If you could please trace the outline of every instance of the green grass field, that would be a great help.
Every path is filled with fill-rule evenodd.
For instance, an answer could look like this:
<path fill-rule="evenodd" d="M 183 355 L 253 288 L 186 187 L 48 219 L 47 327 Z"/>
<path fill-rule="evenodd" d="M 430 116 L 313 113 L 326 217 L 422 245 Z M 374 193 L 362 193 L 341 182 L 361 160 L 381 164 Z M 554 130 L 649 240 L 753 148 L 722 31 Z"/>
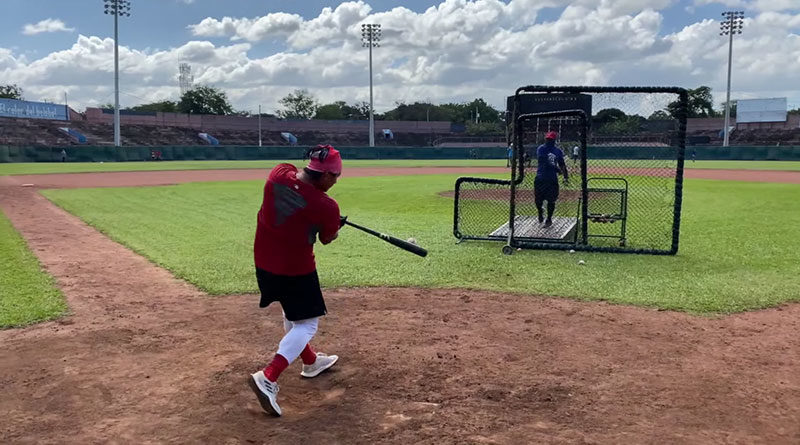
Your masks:
<path fill-rule="evenodd" d="M 453 188 L 455 176 L 433 175 L 429 176 L 352 178 L 342 180 L 331 192 L 350 219 L 402 238 L 415 237 L 431 254 L 423 260 L 351 228 L 344 228 L 339 240 L 329 246 L 316 246 L 320 273 L 323 286 L 407 286 L 472 288 L 615 302 L 702 313 L 726 313 L 761 308 L 800 299 L 800 264 L 797 260 L 800 238 L 794 235 L 800 222 L 799 185 L 688 180 L 686 186 L 680 253 L 674 257 L 546 251 L 521 251 L 510 257 L 500 254 L 501 243 L 469 241 L 456 246 L 452 231 L 452 200 L 436 193 Z M 149 188 L 50 190 L 42 192 L 50 199 L 108 235 L 212 294 L 254 293 L 257 288 L 253 274 L 252 243 L 263 183 L 259 182 L 201 183 Z M 576 265 L 579 259 L 587 260 L 585 266 Z"/>
<path fill-rule="evenodd" d="M 97 163 L 0 163 L 0 176 L 9 175 L 64 173 L 134 171 L 179 170 L 241 169 L 258 168 L 270 168 L 281 161 L 166 161 L 164 162 L 119 162 Z M 493 160 L 345 160 L 345 167 L 416 167 L 439 166 L 468 167 L 505 167 L 505 159 Z M 729 169 L 778 170 L 800 171 L 800 161 L 686 161 L 686 168 Z M 301 165 L 302 161 L 288 161 Z"/>
<path fill-rule="evenodd" d="M 8 219 L 0 212 L 0 280 L 0 328 L 19 326 L 54 318 L 64 314 L 67 308 L 62 293 L 55 287 L 53 278 L 41 269 L 40 265 L 23 240 L 13 227 Z"/>

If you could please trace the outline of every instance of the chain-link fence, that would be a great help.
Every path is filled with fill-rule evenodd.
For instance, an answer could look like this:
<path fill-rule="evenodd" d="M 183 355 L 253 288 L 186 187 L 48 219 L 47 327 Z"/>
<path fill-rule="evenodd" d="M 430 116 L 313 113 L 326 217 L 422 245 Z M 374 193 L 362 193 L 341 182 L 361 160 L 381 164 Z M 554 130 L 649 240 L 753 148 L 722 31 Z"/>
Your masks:
<path fill-rule="evenodd" d="M 509 101 L 514 148 L 511 177 L 509 181 L 462 178 L 457 181 L 454 234 L 461 239 L 490 239 L 507 241 L 506 252 L 511 252 L 513 247 L 571 249 L 663 254 L 675 254 L 678 247 L 681 202 L 687 99 L 685 89 L 671 88 L 523 87 Z M 503 196 L 509 197 L 509 203 L 503 203 Z M 554 140 L 546 140 L 548 133 Z"/>
<path fill-rule="evenodd" d="M 495 179 L 463 177 L 458 179 L 455 189 L 455 236 L 460 239 L 481 239 L 504 240 L 507 238 L 493 233 L 499 227 L 508 222 L 511 199 L 510 185 L 512 181 Z"/>

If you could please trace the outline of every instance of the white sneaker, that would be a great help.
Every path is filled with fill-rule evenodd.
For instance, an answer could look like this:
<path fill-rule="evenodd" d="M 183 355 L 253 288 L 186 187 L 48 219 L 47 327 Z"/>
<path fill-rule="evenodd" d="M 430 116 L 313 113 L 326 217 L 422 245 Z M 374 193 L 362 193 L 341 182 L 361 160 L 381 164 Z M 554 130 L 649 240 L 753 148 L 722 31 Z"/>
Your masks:
<path fill-rule="evenodd" d="M 262 371 L 252 374 L 248 380 L 248 384 L 255 393 L 263 409 L 269 413 L 277 416 L 281 416 L 281 410 L 277 402 L 277 394 L 279 390 L 279 386 L 276 382 L 272 382 L 267 379 Z"/>
<path fill-rule="evenodd" d="M 317 351 L 316 356 L 316 361 L 310 365 L 303 365 L 302 369 L 301 376 L 308 378 L 314 377 L 326 370 L 330 368 L 338 361 L 338 355 L 328 355 Z"/>

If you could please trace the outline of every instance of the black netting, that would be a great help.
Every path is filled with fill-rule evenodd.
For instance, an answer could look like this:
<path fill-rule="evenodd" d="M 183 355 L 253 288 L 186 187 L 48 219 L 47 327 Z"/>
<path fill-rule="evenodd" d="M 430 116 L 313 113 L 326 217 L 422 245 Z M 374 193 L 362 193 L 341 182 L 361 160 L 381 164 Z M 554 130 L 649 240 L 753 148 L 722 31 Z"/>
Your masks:
<path fill-rule="evenodd" d="M 501 239 L 493 232 L 508 221 L 511 197 L 510 188 L 510 181 L 494 180 L 489 180 L 481 178 L 461 178 L 456 186 L 456 220 L 455 224 L 457 237 L 468 239 Z"/>
<path fill-rule="evenodd" d="M 522 174 L 515 188 L 515 225 L 514 238 L 522 241 L 560 243 L 575 243 L 578 239 L 581 204 L 582 200 L 580 165 L 579 158 L 572 155 L 580 152 L 584 120 L 574 116 L 562 117 L 532 117 L 522 120 L 519 129 L 521 133 L 520 158 L 522 165 Z M 540 159 L 537 155 L 538 148 L 545 143 L 546 133 L 556 131 L 559 136 L 555 144 L 563 156 L 567 181 L 562 173 L 554 182 L 537 175 L 540 162 L 551 163 L 555 167 L 560 167 L 556 159 L 549 155 Z M 551 200 L 555 206 L 551 221 L 547 220 L 549 216 L 547 206 Z M 537 210 L 537 194 L 543 200 Z"/>
<path fill-rule="evenodd" d="M 500 191 L 492 204 L 470 202 L 460 197 L 457 205 L 456 233 L 481 235 L 513 231 L 512 245 L 527 247 L 570 248 L 657 253 L 675 253 L 677 249 L 685 137 L 686 95 L 682 89 L 651 88 L 537 87 L 527 87 L 517 98 L 509 97 L 509 113 L 515 153 L 514 184 L 498 184 L 468 183 L 471 193 L 490 193 L 476 190 L 483 188 L 510 189 L 510 205 L 503 205 Z M 542 151 L 550 156 L 537 156 L 537 149 L 551 130 L 557 132 L 556 146 L 563 152 L 569 181 L 565 183 L 563 173 L 558 176 L 558 190 L 554 189 L 552 178 L 539 172 L 539 161 L 554 163 L 553 150 Z M 551 222 L 546 221 L 548 201 L 556 203 Z M 541 213 L 537 207 L 537 195 L 542 203 Z"/>

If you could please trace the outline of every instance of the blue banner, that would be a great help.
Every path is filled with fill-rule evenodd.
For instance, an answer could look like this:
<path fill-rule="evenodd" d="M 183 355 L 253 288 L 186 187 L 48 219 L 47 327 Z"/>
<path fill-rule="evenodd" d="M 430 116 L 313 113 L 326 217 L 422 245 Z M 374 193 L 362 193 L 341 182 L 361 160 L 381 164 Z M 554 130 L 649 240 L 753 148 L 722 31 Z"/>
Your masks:
<path fill-rule="evenodd" d="M 67 107 L 63 105 L 49 103 L 37 102 L 23 101 L 11 99 L 0 99 L 0 116 L 5 117 L 42 119 L 59 120 L 68 120 Z"/>

